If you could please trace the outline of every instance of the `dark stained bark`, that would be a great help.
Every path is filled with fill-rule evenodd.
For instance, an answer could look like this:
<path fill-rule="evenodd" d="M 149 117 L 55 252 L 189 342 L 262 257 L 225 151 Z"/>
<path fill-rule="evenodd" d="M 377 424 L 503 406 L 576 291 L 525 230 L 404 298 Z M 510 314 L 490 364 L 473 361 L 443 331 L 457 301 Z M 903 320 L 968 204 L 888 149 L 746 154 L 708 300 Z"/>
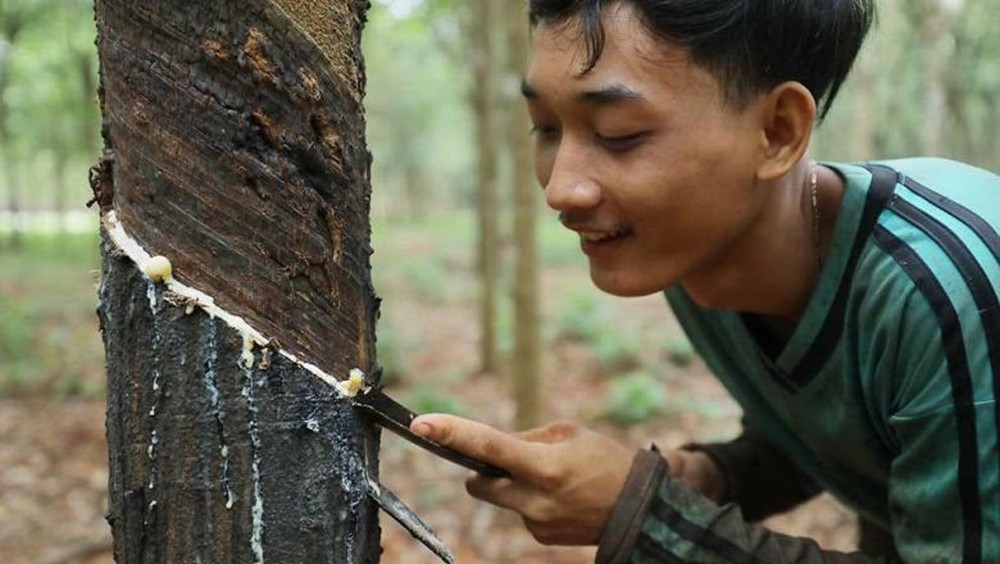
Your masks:
<path fill-rule="evenodd" d="M 337 390 L 277 350 L 285 351 L 342 380 L 353 367 L 374 370 L 374 326 L 378 305 L 370 284 L 368 206 L 370 157 L 365 145 L 362 100 L 365 81 L 359 44 L 366 0 L 213 2 L 96 0 L 105 150 L 91 177 L 96 199 L 106 217 L 113 210 L 123 228 L 151 254 L 169 257 L 176 281 L 209 294 L 217 306 L 242 318 L 271 342 L 252 347 L 253 363 L 246 362 L 247 335 L 179 298 L 166 284 L 153 282 L 105 236 L 99 314 L 106 347 L 110 468 L 110 520 L 118 562 L 358 562 L 379 560 L 377 510 L 366 494 L 368 479 L 377 479 L 377 432 L 356 416 Z"/>
<path fill-rule="evenodd" d="M 162 287 L 154 287 L 155 305 L 150 306 L 150 284 L 129 259 L 117 255 L 106 245 L 100 311 L 109 362 L 108 431 L 111 493 L 109 517 L 114 535 L 114 550 L 117 562 L 358 562 L 378 559 L 375 511 L 366 495 L 365 439 L 354 414 L 336 391 L 281 355 L 258 350 L 255 367 L 247 370 L 238 362 L 244 345 L 239 333 L 198 309 L 190 315 L 165 301 Z"/>

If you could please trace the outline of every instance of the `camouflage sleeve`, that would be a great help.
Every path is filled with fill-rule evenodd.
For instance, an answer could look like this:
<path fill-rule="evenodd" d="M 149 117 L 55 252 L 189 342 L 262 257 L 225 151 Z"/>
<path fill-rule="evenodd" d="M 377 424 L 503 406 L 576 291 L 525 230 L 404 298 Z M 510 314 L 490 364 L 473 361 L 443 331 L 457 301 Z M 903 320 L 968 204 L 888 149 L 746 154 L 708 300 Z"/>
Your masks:
<path fill-rule="evenodd" d="M 681 482 L 669 477 L 665 460 L 654 450 L 637 453 L 628 478 L 601 538 L 596 559 L 599 564 L 686 562 L 751 563 L 852 563 L 885 562 L 859 553 L 846 553 L 823 550 L 815 541 L 776 533 L 746 520 L 736 504 L 716 505 Z"/>

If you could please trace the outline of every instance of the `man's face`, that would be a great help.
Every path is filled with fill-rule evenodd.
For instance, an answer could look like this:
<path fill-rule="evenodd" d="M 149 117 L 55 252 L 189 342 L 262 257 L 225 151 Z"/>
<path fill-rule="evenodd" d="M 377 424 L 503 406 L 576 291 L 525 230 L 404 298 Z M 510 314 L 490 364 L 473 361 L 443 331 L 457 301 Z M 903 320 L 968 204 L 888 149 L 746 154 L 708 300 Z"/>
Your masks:
<path fill-rule="evenodd" d="M 589 257 L 591 277 L 599 288 L 614 295 L 633 296 L 655 293 L 678 281 L 705 290 L 738 259 L 736 249 L 756 225 L 765 199 L 755 181 L 756 162 L 763 150 L 763 139 L 753 101 L 745 109 L 726 106 L 716 77 L 693 63 L 684 51 L 651 37 L 626 4 L 608 7 L 604 17 L 605 47 L 594 69 L 580 75 L 587 54 L 575 20 L 568 25 L 540 25 L 534 32 L 532 59 L 523 87 L 535 131 L 536 176 L 544 189 L 548 205 L 559 212 L 564 225 L 580 234 L 582 251 Z"/>

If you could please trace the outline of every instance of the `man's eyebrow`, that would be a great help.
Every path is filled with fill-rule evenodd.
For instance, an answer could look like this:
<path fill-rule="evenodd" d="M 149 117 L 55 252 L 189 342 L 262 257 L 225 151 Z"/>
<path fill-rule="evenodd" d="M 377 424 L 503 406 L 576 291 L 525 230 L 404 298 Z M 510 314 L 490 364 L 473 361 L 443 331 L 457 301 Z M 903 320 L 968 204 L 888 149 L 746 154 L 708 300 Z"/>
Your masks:
<path fill-rule="evenodd" d="M 605 105 L 624 101 L 635 102 L 643 102 L 647 100 L 642 94 L 626 86 L 617 84 L 595 90 L 591 90 L 580 92 L 576 97 L 585 102 L 598 105 Z M 521 83 L 521 92 L 525 99 L 532 100 L 538 98 L 538 93 L 536 89 L 528 83 L 524 78 Z"/>
<path fill-rule="evenodd" d="M 612 85 L 607 87 L 596 90 L 592 90 L 581 92 L 578 96 L 581 100 L 598 105 L 603 105 L 625 101 L 645 101 L 645 97 L 638 92 L 624 85 Z"/>

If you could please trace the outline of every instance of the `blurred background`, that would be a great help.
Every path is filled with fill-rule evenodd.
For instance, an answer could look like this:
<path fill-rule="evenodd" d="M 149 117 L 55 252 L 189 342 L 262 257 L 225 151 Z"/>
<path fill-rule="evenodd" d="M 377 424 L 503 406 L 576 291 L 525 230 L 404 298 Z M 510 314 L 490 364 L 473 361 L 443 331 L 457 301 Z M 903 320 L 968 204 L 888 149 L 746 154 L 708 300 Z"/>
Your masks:
<path fill-rule="evenodd" d="M 572 417 L 639 447 L 726 438 L 737 430 L 739 413 L 694 354 L 660 298 L 613 299 L 592 289 L 577 241 L 537 201 L 537 188 L 525 185 L 521 148 L 528 129 L 519 108 L 518 36 L 505 31 L 511 3 L 487 0 L 374 0 L 365 33 L 368 142 L 374 157 L 372 176 L 373 280 L 383 302 L 378 334 L 379 357 L 394 393 L 418 411 L 451 411 L 506 427 Z M 110 534 L 104 521 L 106 481 L 103 352 L 95 316 L 98 212 L 91 208 L 88 174 L 101 149 L 92 2 L 80 0 L 0 0 L 0 562 L 109 562 Z M 882 0 L 880 21 L 813 145 L 820 160 L 849 161 L 917 155 L 947 156 L 996 171 L 1000 162 L 1000 6 L 999 0 Z M 587 549 L 550 549 L 537 546 L 510 516 L 465 498 L 461 472 L 387 436 L 383 453 L 383 480 L 430 522 L 463 562 L 581 562 L 593 558 Z M 768 524 L 785 531 L 813 535 L 827 546 L 850 549 L 854 541 L 853 516 L 831 499 L 822 498 Z M 391 522 L 383 522 L 384 562 L 433 562 L 433 558 Z"/>

